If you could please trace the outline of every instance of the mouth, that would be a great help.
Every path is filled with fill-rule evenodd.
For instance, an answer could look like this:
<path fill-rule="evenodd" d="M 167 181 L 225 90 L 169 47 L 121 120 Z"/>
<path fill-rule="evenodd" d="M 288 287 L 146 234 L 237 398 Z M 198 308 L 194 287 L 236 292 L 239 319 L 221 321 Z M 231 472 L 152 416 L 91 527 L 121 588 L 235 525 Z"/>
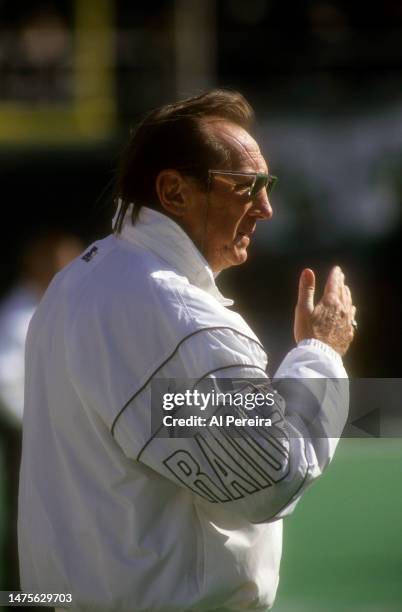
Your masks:
<path fill-rule="evenodd" d="M 255 228 L 253 228 L 248 231 L 240 230 L 236 233 L 236 238 L 239 238 L 246 237 L 251 240 L 252 234 L 254 234 Z"/>
<path fill-rule="evenodd" d="M 251 232 L 237 232 L 234 242 L 237 244 L 240 243 L 246 246 L 250 243 Z"/>

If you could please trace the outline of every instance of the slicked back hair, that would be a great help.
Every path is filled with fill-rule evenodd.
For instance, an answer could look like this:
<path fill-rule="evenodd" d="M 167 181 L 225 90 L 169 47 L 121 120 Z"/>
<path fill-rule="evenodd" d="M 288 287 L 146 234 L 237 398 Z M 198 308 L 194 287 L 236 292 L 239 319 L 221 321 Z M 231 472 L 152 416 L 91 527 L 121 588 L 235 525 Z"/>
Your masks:
<path fill-rule="evenodd" d="M 215 118 L 229 121 L 249 131 L 253 125 L 254 115 L 252 108 L 240 92 L 216 89 L 202 95 L 185 99 L 156 109 L 147 114 L 132 134 L 120 160 L 117 175 L 115 198 L 121 202 L 115 226 L 115 232 L 120 232 L 128 207 L 133 203 L 132 220 L 134 224 L 142 205 L 160 210 L 160 205 L 156 190 L 156 178 L 163 169 L 175 169 L 193 177 L 206 186 L 208 172 L 208 168 L 227 170 L 231 168 L 231 151 L 208 130 L 203 120 L 207 118 Z"/>

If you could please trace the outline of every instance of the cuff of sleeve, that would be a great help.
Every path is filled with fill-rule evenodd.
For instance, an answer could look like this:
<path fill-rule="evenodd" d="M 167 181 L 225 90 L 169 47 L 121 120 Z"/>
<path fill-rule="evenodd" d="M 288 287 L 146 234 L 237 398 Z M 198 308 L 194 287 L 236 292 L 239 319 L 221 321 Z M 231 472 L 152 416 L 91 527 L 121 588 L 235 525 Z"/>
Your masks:
<path fill-rule="evenodd" d="M 331 347 L 325 343 L 315 338 L 308 338 L 310 339 L 305 339 L 298 342 L 297 347 L 309 346 L 313 346 L 321 350 L 331 357 L 341 365 L 344 365 L 341 356 Z"/>

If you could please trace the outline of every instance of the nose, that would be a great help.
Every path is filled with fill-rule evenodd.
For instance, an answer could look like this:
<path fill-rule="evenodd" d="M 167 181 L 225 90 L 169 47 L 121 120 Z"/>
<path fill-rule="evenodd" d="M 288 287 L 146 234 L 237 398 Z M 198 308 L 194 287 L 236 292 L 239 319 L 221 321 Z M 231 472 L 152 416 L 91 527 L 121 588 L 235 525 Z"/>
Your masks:
<path fill-rule="evenodd" d="M 253 205 L 249 212 L 249 213 L 255 217 L 263 220 L 267 220 L 271 219 L 273 215 L 273 211 L 271 206 L 269 200 L 266 188 L 263 188 L 254 198 Z"/>

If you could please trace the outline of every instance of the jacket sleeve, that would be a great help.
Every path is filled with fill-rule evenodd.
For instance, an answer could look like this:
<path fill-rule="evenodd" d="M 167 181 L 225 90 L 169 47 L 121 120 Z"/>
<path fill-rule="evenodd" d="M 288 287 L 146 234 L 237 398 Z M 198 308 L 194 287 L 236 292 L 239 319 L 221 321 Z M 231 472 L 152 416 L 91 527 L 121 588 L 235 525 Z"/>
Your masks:
<path fill-rule="evenodd" d="M 317 341 L 303 341 L 287 355 L 272 382 L 266 375 L 260 348 L 254 340 L 230 329 L 205 329 L 188 339 L 123 412 L 116 423 L 114 436 L 127 456 L 142 463 L 190 493 L 198 503 L 219 505 L 223 511 L 239 515 L 253 523 L 269 522 L 289 514 L 308 486 L 320 476 L 332 457 L 346 420 L 348 407 L 348 385 L 341 359 L 331 348 Z M 219 418 L 211 421 L 211 416 L 222 417 L 226 423 L 227 407 L 220 405 L 212 412 L 198 410 L 198 415 L 205 419 L 205 424 L 181 430 L 163 426 L 164 409 L 156 389 L 162 380 L 162 389 L 173 382 L 180 388 L 202 389 L 206 383 L 219 390 L 244 395 L 257 392 L 270 399 L 269 404 L 252 411 L 245 410 L 244 402 L 230 408 L 230 414 L 238 420 L 233 426 L 219 425 Z M 189 415 L 184 405 L 173 415 L 178 418 Z"/>

